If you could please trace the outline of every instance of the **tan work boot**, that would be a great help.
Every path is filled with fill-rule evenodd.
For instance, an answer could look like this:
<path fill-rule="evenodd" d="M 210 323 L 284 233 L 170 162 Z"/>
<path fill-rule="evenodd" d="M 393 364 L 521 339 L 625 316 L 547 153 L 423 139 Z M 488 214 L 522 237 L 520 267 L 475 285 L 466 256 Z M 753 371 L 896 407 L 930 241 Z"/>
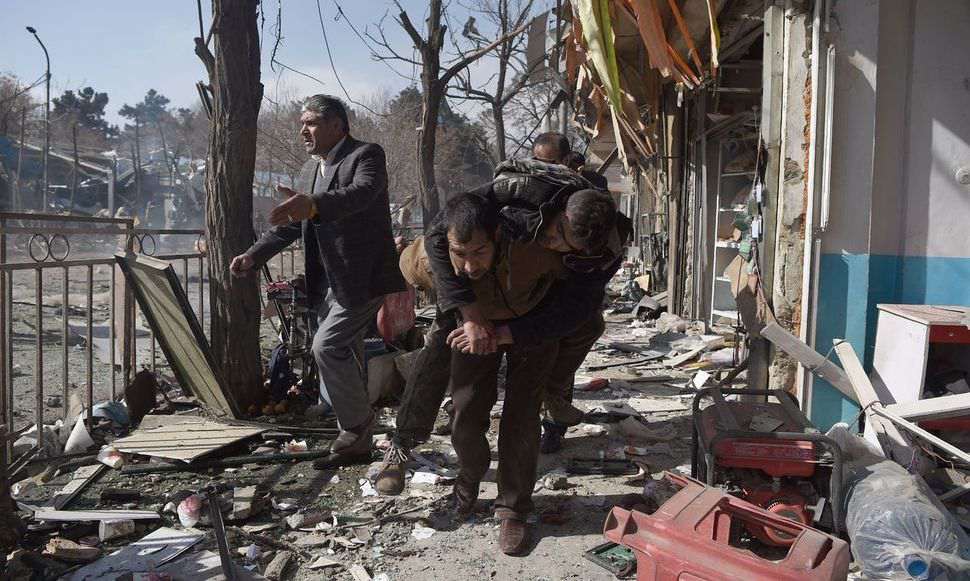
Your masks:
<path fill-rule="evenodd" d="M 338 437 L 331 445 L 331 454 L 342 456 L 354 456 L 368 454 L 371 450 L 373 446 L 372 437 L 374 424 L 376 420 L 376 416 L 372 413 L 366 421 L 358 426 L 341 431 Z"/>
<path fill-rule="evenodd" d="M 380 472 L 378 474 L 374 486 L 378 493 L 382 495 L 396 496 L 403 492 L 405 485 L 405 473 L 406 465 L 410 458 L 409 451 L 393 442 L 391 446 L 385 453 Z"/>
<path fill-rule="evenodd" d="M 499 541 L 499 545 L 502 552 L 508 555 L 519 555 L 527 548 L 528 542 L 528 528 L 526 523 L 520 520 L 512 518 L 505 518 L 500 521 Z"/>

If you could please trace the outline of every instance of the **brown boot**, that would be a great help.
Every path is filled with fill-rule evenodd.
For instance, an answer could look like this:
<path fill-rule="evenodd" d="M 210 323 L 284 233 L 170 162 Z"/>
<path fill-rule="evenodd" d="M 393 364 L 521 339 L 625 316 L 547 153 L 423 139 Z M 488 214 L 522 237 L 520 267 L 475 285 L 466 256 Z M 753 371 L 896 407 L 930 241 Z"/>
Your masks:
<path fill-rule="evenodd" d="M 386 451 L 383 461 L 381 469 L 375 481 L 375 489 L 382 495 L 396 496 L 403 492 L 405 485 L 405 473 L 406 465 L 410 458 L 409 452 L 395 443 L 392 443 L 391 447 Z"/>
<path fill-rule="evenodd" d="M 341 431 L 338 437 L 331 445 L 331 453 L 342 457 L 362 455 L 368 454 L 373 448 L 372 436 L 374 424 L 376 419 L 373 412 L 366 421 L 358 426 Z"/>
<path fill-rule="evenodd" d="M 454 483 L 452 495 L 454 504 L 454 508 L 457 514 L 462 517 L 467 517 L 473 513 L 478 499 L 480 487 L 479 483 L 469 483 L 465 482 L 459 477 Z"/>
<path fill-rule="evenodd" d="M 526 523 L 520 520 L 512 518 L 505 518 L 500 521 L 499 541 L 499 545 L 502 552 L 508 555 L 519 555 L 526 549 L 528 542 L 528 531 Z"/>

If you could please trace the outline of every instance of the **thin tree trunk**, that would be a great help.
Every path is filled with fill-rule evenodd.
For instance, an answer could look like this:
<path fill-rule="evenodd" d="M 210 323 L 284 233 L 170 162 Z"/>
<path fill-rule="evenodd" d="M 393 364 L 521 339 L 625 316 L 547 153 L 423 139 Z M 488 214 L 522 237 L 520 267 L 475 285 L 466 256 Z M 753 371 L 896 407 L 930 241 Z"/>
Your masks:
<path fill-rule="evenodd" d="M 506 134 L 504 122 L 504 111 L 502 106 L 493 104 L 492 111 L 495 134 L 495 138 L 496 156 L 497 162 L 501 162 L 505 160 L 507 156 L 506 145 Z"/>
<path fill-rule="evenodd" d="M 419 143 L 420 175 L 420 181 L 422 193 L 421 203 L 422 209 L 422 220 L 425 231 L 429 231 L 431 222 L 440 209 L 440 201 L 436 181 L 435 164 L 436 142 L 436 134 L 442 97 L 441 91 L 437 89 L 436 84 L 431 84 L 425 91 L 425 104 L 422 115 L 421 136 Z"/>
<path fill-rule="evenodd" d="M 21 124 L 20 128 L 17 165 L 17 172 L 15 184 L 14 203 L 12 210 L 19 211 L 23 210 L 22 195 L 22 173 L 23 153 L 25 136 L 26 120 L 26 106 L 21 111 Z"/>
<path fill-rule="evenodd" d="M 73 214 L 75 212 L 78 181 L 79 163 L 77 143 L 77 125 L 76 123 L 72 125 L 73 158 L 71 194 L 70 203 L 70 213 Z"/>
<path fill-rule="evenodd" d="M 137 215 L 137 213 L 141 207 L 142 201 L 141 163 L 140 154 L 140 123 L 137 115 L 135 118 L 135 137 L 133 161 L 134 165 L 135 191 L 135 202 L 133 210 L 133 215 Z"/>
<path fill-rule="evenodd" d="M 196 52 L 208 68 L 213 96 L 213 102 L 206 181 L 206 234 L 208 242 L 210 285 L 211 347 L 224 383 L 244 409 L 262 400 L 262 371 L 259 341 L 260 307 L 256 277 L 236 278 L 229 274 L 229 265 L 232 259 L 246 250 L 253 242 L 253 187 L 256 156 L 256 130 L 263 89 L 260 79 L 260 51 L 257 18 L 258 0 L 212 0 L 213 22 L 219 23 L 214 35 L 214 57 L 201 39 L 196 39 Z"/>

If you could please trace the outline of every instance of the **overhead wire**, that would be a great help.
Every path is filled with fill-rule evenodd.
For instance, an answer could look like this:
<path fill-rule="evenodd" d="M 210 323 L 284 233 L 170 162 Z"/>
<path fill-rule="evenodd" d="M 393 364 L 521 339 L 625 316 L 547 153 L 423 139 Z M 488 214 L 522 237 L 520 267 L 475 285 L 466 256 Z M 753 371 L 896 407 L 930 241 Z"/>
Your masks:
<path fill-rule="evenodd" d="M 338 15 L 335 19 L 335 21 L 343 19 L 355 35 L 370 52 L 373 57 L 377 57 L 378 53 L 366 38 L 353 23 L 344 11 L 341 5 L 335 0 L 332 1 L 337 9 Z M 409 77 L 396 69 L 384 59 L 376 58 L 390 70 L 399 76 L 413 82 L 415 74 Z"/>
<path fill-rule="evenodd" d="M 328 59 L 335 78 L 348 101 L 360 107 L 374 115 L 380 117 L 386 117 L 386 114 L 380 113 L 358 101 L 354 100 L 345 86 L 337 71 L 330 46 L 324 21 L 320 0 L 316 0 L 317 11 L 325 47 L 327 52 Z"/>

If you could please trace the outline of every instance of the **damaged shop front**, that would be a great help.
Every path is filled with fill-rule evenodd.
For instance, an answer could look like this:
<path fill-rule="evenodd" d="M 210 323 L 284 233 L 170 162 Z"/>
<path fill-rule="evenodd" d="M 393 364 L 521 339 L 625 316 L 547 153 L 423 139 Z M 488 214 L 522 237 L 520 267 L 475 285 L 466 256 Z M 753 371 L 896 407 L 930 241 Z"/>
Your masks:
<path fill-rule="evenodd" d="M 125 322 L 105 324 L 112 389 L 116 358 L 123 360 L 124 393 L 88 388 L 85 406 L 67 405 L 82 390 L 64 380 L 62 411 L 46 401 L 39 386 L 35 419 L 4 407 L 6 453 L 0 499 L 0 539 L 7 554 L 4 575 L 14 579 L 325 579 L 382 581 L 435 578 L 490 579 L 914 579 L 970 579 L 970 294 L 970 258 L 964 236 L 970 168 L 970 121 L 963 113 L 970 10 L 961 0 L 845 2 L 722 0 L 591 0 L 572 2 L 563 14 L 562 89 L 574 107 L 573 128 L 590 138 L 588 152 L 636 229 L 626 265 L 607 288 L 604 330 L 576 375 L 572 393 L 584 420 L 566 431 L 562 449 L 540 456 L 531 521 L 537 540 L 525 558 L 497 553 L 498 522 L 488 504 L 498 495 L 493 461 L 473 515 L 457 524 L 443 514 L 458 468 L 446 403 L 433 433 L 406 464 L 406 493 L 382 497 L 374 487 L 421 334 L 432 323 L 434 307 L 415 307 L 406 331 L 366 342 L 367 389 L 379 423 L 369 464 L 315 468 L 337 433 L 336 422 L 313 415 L 304 387 L 316 383 L 307 349 L 306 306 L 292 255 L 264 278 L 263 351 L 269 398 L 261 408 L 241 409 L 221 380 L 207 347 L 201 254 L 197 279 L 173 270 L 183 258 L 145 257 L 146 239 L 93 266 L 92 276 L 138 304 L 124 306 Z M 33 377 L 24 363 L 44 347 L 44 324 L 7 318 L 0 327 L 5 341 L 4 400 Z M 3 316 L 36 309 L 62 319 L 66 338 L 70 316 L 89 315 L 108 295 L 69 307 L 67 282 L 60 311 L 7 272 Z M 500 389 L 485 438 L 495 457 L 504 389 Z M 136 347 L 150 336 L 151 364 L 137 374 Z M 3 266 L 6 271 L 41 272 L 34 263 Z M 293 366 L 274 366 L 283 345 Z M 90 331 L 82 349 L 95 362 Z"/>

